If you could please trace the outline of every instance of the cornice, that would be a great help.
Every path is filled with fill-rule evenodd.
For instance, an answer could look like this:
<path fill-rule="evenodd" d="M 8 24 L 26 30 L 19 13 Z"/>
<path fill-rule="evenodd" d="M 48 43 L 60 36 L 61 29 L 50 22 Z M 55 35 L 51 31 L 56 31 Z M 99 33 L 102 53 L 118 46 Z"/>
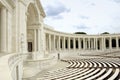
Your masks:
<path fill-rule="evenodd" d="M 46 15 L 43 8 L 41 3 L 40 0 L 36 0 L 38 7 L 40 11 L 40 14 L 44 17 L 42 18 L 46 17 Z"/>
<path fill-rule="evenodd" d="M 27 5 L 25 1 L 26 0 L 17 0 L 20 2 L 25 6 Z"/>
<path fill-rule="evenodd" d="M 8 4 L 9 2 L 11 6 L 13 8 L 15 8 L 16 4 L 15 6 L 15 0 L 7 0 Z"/>
<path fill-rule="evenodd" d="M 45 25 L 44 24 L 45 28 L 44 26 L 45 32 L 45 33 L 58 36 L 70 37 L 73 38 L 71 37 L 78 38 L 99 38 L 106 37 L 104 38 L 116 37 L 120 37 L 120 36 L 119 32 L 118 34 L 113 34 L 101 35 L 102 34 L 91 35 L 77 34 L 68 33 L 62 32 L 52 29 Z"/>
<path fill-rule="evenodd" d="M 1 4 L 3 5 L 0 6 L 7 8 L 7 9 L 11 14 L 13 12 L 15 5 L 15 3 L 13 1 L 9 0 L 1 0 Z"/>

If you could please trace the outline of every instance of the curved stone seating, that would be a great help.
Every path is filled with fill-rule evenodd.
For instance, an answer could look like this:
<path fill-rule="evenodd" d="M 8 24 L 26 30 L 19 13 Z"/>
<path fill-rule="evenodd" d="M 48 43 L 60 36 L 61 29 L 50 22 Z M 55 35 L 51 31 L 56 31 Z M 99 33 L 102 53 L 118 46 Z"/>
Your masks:
<path fill-rule="evenodd" d="M 87 74 L 84 76 L 79 78 L 79 80 L 83 80 L 91 76 L 97 74 L 95 73 L 100 72 L 101 69 L 99 68 L 97 69 L 96 69 L 92 72 Z M 77 78 L 76 80 L 78 80 Z"/>
<path fill-rule="evenodd" d="M 75 77 L 75 76 L 85 72 L 89 70 L 88 68 L 84 69 L 83 67 L 82 70 L 83 71 L 78 71 L 74 74 L 69 75 L 59 78 L 56 79 L 59 80 L 64 80 L 62 79 L 68 80 L 66 79 L 70 80 L 70 78 Z"/>
<path fill-rule="evenodd" d="M 104 79 L 112 73 L 112 68 L 110 68 L 106 73 L 96 80 L 103 80 Z"/>
<path fill-rule="evenodd" d="M 117 76 L 119 76 L 120 77 L 119 75 L 120 71 L 120 69 L 116 69 L 115 72 L 108 80 L 116 80 Z"/>
<path fill-rule="evenodd" d="M 98 77 L 103 74 L 106 70 L 106 68 L 103 69 L 98 73 L 97 74 L 90 77 L 85 80 L 92 80 L 96 78 L 97 77 Z"/>
<path fill-rule="evenodd" d="M 119 80 L 120 78 L 120 63 L 116 62 L 119 60 L 116 61 L 115 59 L 112 59 L 112 62 L 110 58 L 102 58 L 86 59 L 77 59 L 71 58 L 73 59 L 63 60 L 62 61 L 70 63 L 68 64 L 70 65 L 66 66 L 67 67 L 63 69 L 59 69 L 54 71 L 49 72 L 42 77 L 44 78 L 38 78 L 38 80 L 107 80 L 105 79 L 110 80 Z"/>
<path fill-rule="evenodd" d="M 68 79 L 73 80 L 79 79 L 80 80 L 79 78 L 83 78 L 81 77 L 84 76 L 96 70 L 97 69 L 93 68 L 91 69 L 90 69 L 85 72 L 81 74 L 76 74 L 76 76 L 72 76 L 72 77 Z"/>

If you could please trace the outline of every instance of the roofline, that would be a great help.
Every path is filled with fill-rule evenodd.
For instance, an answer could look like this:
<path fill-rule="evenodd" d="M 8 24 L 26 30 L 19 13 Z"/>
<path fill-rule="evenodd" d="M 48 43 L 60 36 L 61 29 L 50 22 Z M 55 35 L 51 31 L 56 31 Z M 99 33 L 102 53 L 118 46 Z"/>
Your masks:
<path fill-rule="evenodd" d="M 46 15 L 43 8 L 41 3 L 40 0 L 36 0 L 38 6 L 41 13 L 40 13 L 43 17 L 44 19 L 46 16 Z"/>

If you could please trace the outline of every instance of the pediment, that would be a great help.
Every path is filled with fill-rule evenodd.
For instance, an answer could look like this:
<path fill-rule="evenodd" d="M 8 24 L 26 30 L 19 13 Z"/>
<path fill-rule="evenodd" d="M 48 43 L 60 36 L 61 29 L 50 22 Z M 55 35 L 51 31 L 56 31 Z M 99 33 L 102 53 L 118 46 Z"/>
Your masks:
<path fill-rule="evenodd" d="M 43 18 L 46 16 L 44 10 L 40 1 L 41 0 L 25 0 L 26 5 L 27 3 L 27 7 L 28 7 L 30 3 L 36 4 L 35 5 L 37 8 L 41 16 L 43 16 Z"/>

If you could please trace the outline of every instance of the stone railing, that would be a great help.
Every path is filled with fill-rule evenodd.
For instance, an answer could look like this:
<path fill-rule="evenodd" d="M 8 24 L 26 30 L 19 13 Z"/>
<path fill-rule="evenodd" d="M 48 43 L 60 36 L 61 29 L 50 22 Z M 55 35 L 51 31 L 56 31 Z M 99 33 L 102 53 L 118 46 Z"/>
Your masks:
<path fill-rule="evenodd" d="M 47 69 L 55 65 L 57 63 L 57 59 L 55 57 L 49 57 L 49 58 L 42 58 L 38 60 L 26 60 L 24 64 L 26 64 L 24 65 L 25 66 L 24 68 L 24 73 L 23 73 L 23 80 L 28 80 L 31 77 L 35 76 L 37 74 L 40 72 L 46 69 Z M 26 65 L 26 66 L 25 65 Z M 25 67 L 26 67 L 26 68 Z M 28 68 L 29 67 L 29 68 Z"/>
<path fill-rule="evenodd" d="M 2 56 L 0 59 L 0 80 L 22 80 L 22 76 L 21 78 L 22 74 L 22 71 L 20 70 L 22 67 L 23 58 L 26 58 L 22 56 L 24 55 L 22 54 L 9 54 L 5 56 Z M 18 69 L 15 68 L 18 67 Z"/>
<path fill-rule="evenodd" d="M 36 65 L 36 68 L 38 68 L 38 70 L 42 70 L 49 67 L 54 65 L 57 61 L 58 60 L 54 57 L 49 57 L 51 58 L 45 58 L 37 60 L 28 60 L 26 61 L 27 63 L 32 65 Z M 52 63 L 53 62 L 55 63 Z"/>

